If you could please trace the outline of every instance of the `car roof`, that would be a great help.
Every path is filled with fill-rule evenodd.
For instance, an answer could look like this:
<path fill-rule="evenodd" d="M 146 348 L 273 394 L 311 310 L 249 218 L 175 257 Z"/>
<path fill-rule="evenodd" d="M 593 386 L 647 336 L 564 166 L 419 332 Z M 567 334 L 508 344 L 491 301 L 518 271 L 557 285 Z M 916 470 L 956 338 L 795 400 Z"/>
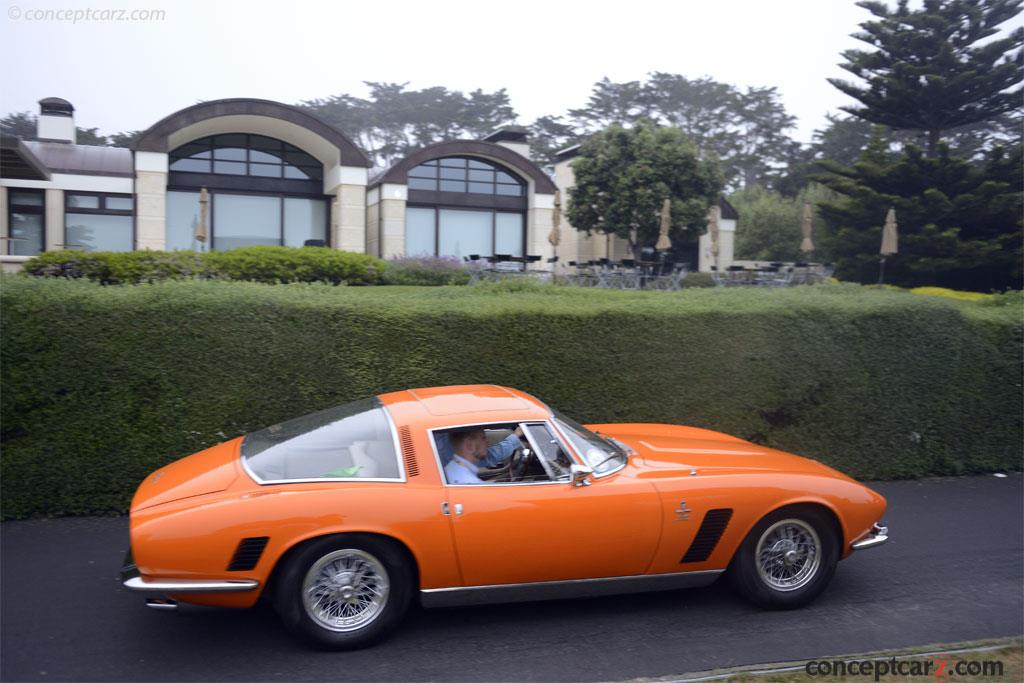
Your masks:
<path fill-rule="evenodd" d="M 421 425 L 428 428 L 448 425 L 527 420 L 546 419 L 551 415 L 547 406 L 533 396 L 511 388 L 494 385 L 460 385 L 411 389 L 383 394 L 378 397 L 398 422 Z"/>

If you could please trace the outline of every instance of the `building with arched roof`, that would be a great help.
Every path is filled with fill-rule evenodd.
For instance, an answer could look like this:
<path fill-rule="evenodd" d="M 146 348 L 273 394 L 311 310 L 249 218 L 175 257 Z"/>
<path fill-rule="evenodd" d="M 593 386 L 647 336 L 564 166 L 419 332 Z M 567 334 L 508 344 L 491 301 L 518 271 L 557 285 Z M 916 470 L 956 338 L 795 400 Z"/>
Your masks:
<path fill-rule="evenodd" d="M 143 131 L 130 148 L 77 145 L 73 105 L 62 98 L 41 99 L 36 140 L 24 141 L 5 135 L 0 142 L 0 262 L 9 270 L 41 251 L 72 249 L 104 251 L 161 250 L 222 250 L 251 245 L 324 246 L 387 258 L 406 256 L 472 257 L 497 255 L 538 257 L 543 268 L 555 254 L 564 262 L 630 257 L 622 239 L 578 233 L 563 219 L 559 246 L 550 244 L 557 191 L 571 188 L 573 148 L 560 155 L 551 176 L 531 159 L 525 127 L 505 126 L 481 140 L 454 140 L 423 147 L 385 169 L 371 170 L 370 160 L 343 132 L 304 109 L 263 99 L 234 98 L 198 103 L 168 115 Z"/>

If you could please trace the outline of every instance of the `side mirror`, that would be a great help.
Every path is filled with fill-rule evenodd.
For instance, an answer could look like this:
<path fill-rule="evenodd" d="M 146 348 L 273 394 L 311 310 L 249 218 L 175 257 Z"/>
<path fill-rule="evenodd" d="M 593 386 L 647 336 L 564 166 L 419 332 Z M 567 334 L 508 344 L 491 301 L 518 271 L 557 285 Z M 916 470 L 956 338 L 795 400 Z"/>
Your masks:
<path fill-rule="evenodd" d="M 590 478 L 593 473 L 593 469 L 588 466 L 577 464 L 572 464 L 570 469 L 572 486 L 577 487 L 588 486 L 592 483 Z"/>

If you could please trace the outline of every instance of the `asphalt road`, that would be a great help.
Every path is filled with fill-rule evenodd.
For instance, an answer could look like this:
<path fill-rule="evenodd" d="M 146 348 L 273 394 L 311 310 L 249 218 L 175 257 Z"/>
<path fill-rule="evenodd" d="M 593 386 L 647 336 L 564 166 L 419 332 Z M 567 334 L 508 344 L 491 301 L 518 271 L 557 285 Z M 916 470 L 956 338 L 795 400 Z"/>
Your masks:
<path fill-rule="evenodd" d="M 168 614 L 143 607 L 142 600 L 121 587 L 116 576 L 128 538 L 125 518 L 77 518 L 4 523 L 0 528 L 2 557 L 0 675 L 4 681 L 309 680 L 611 680 L 676 674 L 727 666 L 793 660 L 918 645 L 1024 634 L 1024 531 L 1022 527 L 1022 476 L 1018 473 L 1002 479 L 991 476 L 874 484 L 889 500 L 890 543 L 842 561 L 831 586 L 811 607 L 789 612 L 762 612 L 734 596 L 726 586 L 652 594 L 526 604 L 416 611 L 390 640 L 372 649 L 346 653 L 312 652 L 288 638 L 271 610 L 234 611 L 194 608 Z"/>

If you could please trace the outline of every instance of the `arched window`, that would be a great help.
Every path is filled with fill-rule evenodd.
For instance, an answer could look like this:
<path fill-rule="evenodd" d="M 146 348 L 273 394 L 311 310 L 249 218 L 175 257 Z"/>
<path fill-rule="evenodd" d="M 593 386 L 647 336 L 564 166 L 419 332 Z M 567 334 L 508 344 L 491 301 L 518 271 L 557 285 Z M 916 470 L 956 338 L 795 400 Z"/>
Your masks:
<path fill-rule="evenodd" d="M 406 212 L 405 254 L 410 256 L 427 255 L 454 257 L 502 255 L 522 258 L 525 252 L 526 183 L 499 164 L 475 157 L 449 156 L 426 161 L 408 171 L 409 191 Z"/>
<path fill-rule="evenodd" d="M 425 162 L 408 171 L 408 186 L 410 190 L 421 190 L 521 197 L 525 195 L 525 185 L 519 178 L 497 165 L 481 159 L 464 157 L 446 157 Z"/>
<path fill-rule="evenodd" d="M 245 133 L 224 133 L 191 141 L 170 152 L 165 245 L 167 249 L 220 250 L 253 245 L 302 246 L 308 244 L 327 244 L 329 237 L 329 198 L 323 194 L 323 166 L 317 159 L 294 145 L 267 136 Z M 208 190 L 209 202 L 206 218 L 207 240 L 196 240 L 200 214 L 199 197 L 202 189 Z"/>
<path fill-rule="evenodd" d="M 170 171 L 183 172 L 301 180 L 323 180 L 323 165 L 309 154 L 286 142 L 265 136 L 240 133 L 229 133 L 202 138 L 183 145 L 170 153 Z"/>

